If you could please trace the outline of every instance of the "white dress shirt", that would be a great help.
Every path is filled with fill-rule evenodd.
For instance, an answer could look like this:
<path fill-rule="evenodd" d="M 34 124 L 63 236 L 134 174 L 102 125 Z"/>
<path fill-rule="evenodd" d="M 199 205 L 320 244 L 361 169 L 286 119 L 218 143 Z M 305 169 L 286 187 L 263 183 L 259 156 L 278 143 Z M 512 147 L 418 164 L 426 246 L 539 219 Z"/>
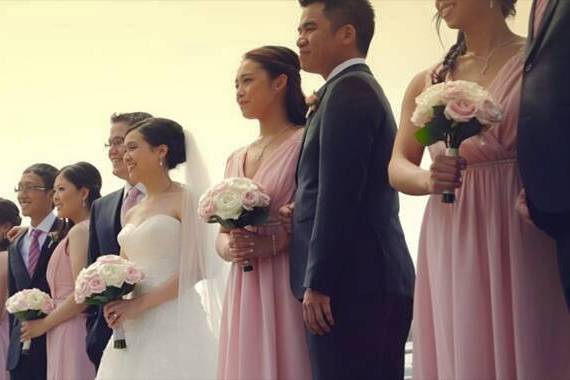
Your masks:
<path fill-rule="evenodd" d="M 23 260 L 26 265 L 28 264 L 28 259 L 29 251 L 31 243 L 31 236 L 33 230 L 38 230 L 43 232 L 39 235 L 38 242 L 40 249 L 41 254 L 41 249 L 56 219 L 55 213 L 50 212 L 42 221 L 38 226 L 34 227 L 32 226 L 28 227 L 27 231 L 22 240 L 20 250 Z"/>
<path fill-rule="evenodd" d="M 327 82 L 329 81 L 335 76 L 349 67 L 354 65 L 361 64 L 365 64 L 365 59 L 363 58 L 353 58 L 343 62 L 334 68 L 329 75 L 326 80 Z"/>

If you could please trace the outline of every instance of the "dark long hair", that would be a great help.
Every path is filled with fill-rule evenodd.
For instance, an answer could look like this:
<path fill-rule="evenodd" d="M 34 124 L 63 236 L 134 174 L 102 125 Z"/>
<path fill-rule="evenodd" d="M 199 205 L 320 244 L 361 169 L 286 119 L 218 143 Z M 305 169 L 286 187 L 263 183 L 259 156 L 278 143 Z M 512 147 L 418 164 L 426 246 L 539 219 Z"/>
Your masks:
<path fill-rule="evenodd" d="M 101 197 L 102 178 L 97 168 L 88 162 L 79 162 L 72 165 L 66 166 L 60 170 L 59 175 L 61 175 L 78 189 L 85 188 L 90 191 L 85 205 L 90 208 L 93 202 L 97 199 Z"/>
<path fill-rule="evenodd" d="M 285 97 L 285 104 L 288 120 L 295 125 L 304 125 L 306 120 L 305 116 L 308 108 L 305 99 L 301 86 L 300 67 L 299 57 L 295 52 L 288 48 L 279 46 L 264 46 L 253 50 L 246 53 L 243 58 L 256 62 L 274 79 L 280 75 L 286 75 L 288 79 Z"/>
<path fill-rule="evenodd" d="M 17 206 L 12 202 L 4 198 L 0 198 L 0 225 L 8 223 L 11 227 L 15 226 L 19 226 L 21 223 L 21 218 L 19 214 L 19 210 Z M 0 251 L 6 250 L 9 244 L 10 244 L 8 240 L 0 237 Z"/>
<path fill-rule="evenodd" d="M 438 65 L 431 75 L 432 80 L 432 84 L 440 83 L 445 81 L 448 74 L 453 72 L 457 65 L 457 61 L 459 57 L 466 53 L 467 46 L 466 48 L 465 36 L 463 32 L 459 30 L 456 42 L 448 51 L 443 60 L 441 65 Z M 506 18 L 510 16 L 514 16 L 516 13 L 515 5 L 518 0 L 494 0 L 500 5 L 502 14 Z M 436 14 L 436 29 L 441 41 L 440 31 L 442 19 L 440 15 Z"/>

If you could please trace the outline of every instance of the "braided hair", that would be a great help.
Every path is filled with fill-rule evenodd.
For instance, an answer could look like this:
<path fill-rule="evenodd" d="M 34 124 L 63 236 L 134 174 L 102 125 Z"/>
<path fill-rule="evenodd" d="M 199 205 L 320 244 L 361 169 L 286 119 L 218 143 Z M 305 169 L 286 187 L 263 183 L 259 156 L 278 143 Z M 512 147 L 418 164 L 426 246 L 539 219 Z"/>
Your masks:
<path fill-rule="evenodd" d="M 465 38 L 463 31 L 459 31 L 456 42 L 449 50 L 445 56 L 441 65 L 438 65 L 431 74 L 432 85 L 433 84 L 444 82 L 449 74 L 455 70 L 459 57 L 466 53 L 467 49 Z M 518 0 L 495 0 L 500 4 L 502 15 L 506 18 L 510 16 L 514 16 L 516 13 L 515 5 Z M 439 37 L 440 35 L 440 30 L 442 19 L 438 13 L 436 16 L 436 29 Z"/>

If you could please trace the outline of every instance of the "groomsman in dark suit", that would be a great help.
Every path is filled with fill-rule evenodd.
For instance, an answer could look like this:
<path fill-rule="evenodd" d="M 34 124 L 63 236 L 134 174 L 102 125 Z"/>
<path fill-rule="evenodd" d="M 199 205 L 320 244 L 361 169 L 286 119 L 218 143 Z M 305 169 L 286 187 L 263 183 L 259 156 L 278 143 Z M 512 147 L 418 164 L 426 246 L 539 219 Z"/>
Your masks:
<path fill-rule="evenodd" d="M 53 184 L 59 170 L 48 164 L 39 163 L 31 166 L 24 171 L 16 189 L 18 199 L 23 215 L 31 219 L 31 226 L 8 247 L 8 287 L 10 296 L 24 289 L 37 288 L 49 294 L 50 290 L 46 278 L 46 269 L 52 253 L 57 244 L 56 234 L 63 230 L 63 222 L 53 214 Z M 20 322 L 10 315 L 10 339 L 8 351 L 7 366 L 12 380 L 46 380 L 46 335 L 33 338 L 29 355 L 22 354 L 22 344 L 20 340 Z"/>
<path fill-rule="evenodd" d="M 562 285 L 567 304 L 570 308 L 570 198 L 569 194 L 570 180 L 570 0 L 534 0 L 530 19 L 528 45 L 524 69 L 518 136 L 518 163 L 526 195 L 526 202 L 532 221 L 556 241 L 559 268 Z M 520 198 L 525 201 L 524 192 Z"/>
<path fill-rule="evenodd" d="M 143 185 L 133 183 L 129 180 L 127 168 L 123 161 L 124 149 L 123 145 L 124 137 L 129 128 L 141 121 L 153 116 L 144 112 L 132 112 L 134 113 L 112 114 L 111 119 L 111 125 L 110 134 L 106 146 L 108 150 L 108 156 L 112 164 L 114 175 L 126 181 L 124 187 L 105 196 L 95 201 L 92 206 L 90 222 L 89 253 L 88 264 L 93 263 L 99 256 L 109 254 L 119 254 L 120 249 L 117 240 L 117 236 L 122 227 L 124 214 L 144 197 L 145 191 Z M 112 333 L 104 318 L 102 308 L 90 307 L 88 311 L 86 345 L 89 358 L 98 367 L 104 350 Z"/>
<path fill-rule="evenodd" d="M 290 262 L 291 287 L 294 295 L 302 300 L 313 375 L 313 379 L 403 379 L 404 347 L 411 321 L 414 271 L 399 220 L 398 194 L 389 186 L 387 170 L 396 131 L 396 127 L 389 103 L 365 61 L 374 30 L 374 12 L 369 0 L 301 0 L 302 11 L 297 42 L 302 69 L 320 75 L 327 81 L 312 100 L 297 170 L 297 190 L 295 195 Z"/>

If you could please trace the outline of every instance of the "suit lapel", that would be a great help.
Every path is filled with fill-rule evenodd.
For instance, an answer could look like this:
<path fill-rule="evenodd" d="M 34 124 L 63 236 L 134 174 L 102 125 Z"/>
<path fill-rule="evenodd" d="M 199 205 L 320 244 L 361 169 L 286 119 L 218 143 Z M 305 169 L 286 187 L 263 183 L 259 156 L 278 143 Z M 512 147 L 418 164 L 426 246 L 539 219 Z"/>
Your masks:
<path fill-rule="evenodd" d="M 28 272 L 26 264 L 23 259 L 21 249 L 25 233 L 17 239 L 17 240 L 9 249 L 10 253 L 9 256 L 10 266 L 12 269 L 12 273 L 15 278 L 19 278 L 24 280 L 26 287 L 30 285 L 31 279 Z"/>
<path fill-rule="evenodd" d="M 533 4 L 530 24 L 529 27 L 529 35 L 530 45 L 527 51 L 525 62 L 527 62 L 532 57 L 537 55 L 544 41 L 557 5 L 558 5 L 559 0 L 549 0 L 542 19 L 538 30 L 536 35 L 534 35 L 535 10 L 537 1 L 535 0 Z"/>
<path fill-rule="evenodd" d="M 113 229 L 113 234 L 116 235 L 122 228 L 120 218 L 120 214 L 122 205 L 123 195 L 124 189 L 122 190 L 116 191 L 113 197 L 111 202 L 109 202 L 109 212 L 112 217 L 114 221 Z"/>
<path fill-rule="evenodd" d="M 350 66 L 339 73 L 331 79 L 324 84 L 319 90 L 316 95 L 318 100 L 318 105 L 316 110 L 310 114 L 306 122 L 303 136 L 301 144 L 301 151 L 297 163 L 295 179 L 295 183 L 298 184 L 298 176 L 300 164 L 304 148 L 306 137 L 309 130 L 321 104 L 326 92 L 327 88 L 333 83 L 344 75 L 353 71 L 362 71 L 372 75 L 371 71 L 367 65 L 359 63 L 354 65 Z"/>
<path fill-rule="evenodd" d="M 51 254 L 55 248 L 56 242 L 52 239 L 51 233 L 58 231 L 62 227 L 63 221 L 60 219 L 56 219 L 51 228 L 42 246 L 40 254 L 40 257 L 36 266 L 36 269 L 32 277 L 31 281 L 32 285 L 39 272 L 46 272 L 42 268 L 46 269 L 48 261 L 51 257 Z"/>

